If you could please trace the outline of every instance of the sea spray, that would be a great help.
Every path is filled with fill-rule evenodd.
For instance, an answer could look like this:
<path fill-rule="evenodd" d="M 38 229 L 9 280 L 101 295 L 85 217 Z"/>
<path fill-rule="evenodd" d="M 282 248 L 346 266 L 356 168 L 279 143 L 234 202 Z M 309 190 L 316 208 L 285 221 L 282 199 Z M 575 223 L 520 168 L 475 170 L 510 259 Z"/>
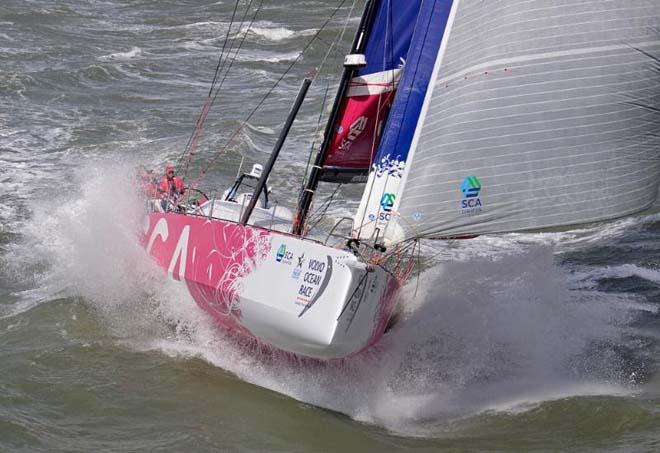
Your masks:
<path fill-rule="evenodd" d="M 542 401 L 576 395 L 631 392 L 626 366 L 615 346 L 620 340 L 629 319 L 628 311 L 609 303 L 612 295 L 595 296 L 591 289 L 573 289 L 571 280 L 557 264 L 554 245 L 534 244 L 533 235 L 494 239 L 484 238 L 441 246 L 434 264 L 408 283 L 400 298 L 402 311 L 396 324 L 376 348 L 353 358 L 325 363 L 294 357 L 239 338 L 218 328 L 190 299 L 182 284 L 168 281 L 151 263 L 138 241 L 145 214 L 143 203 L 132 188 L 134 177 L 132 165 L 94 164 L 80 170 L 80 189 L 44 203 L 41 216 L 27 227 L 31 248 L 50 265 L 49 282 L 62 282 L 61 293 L 77 297 L 97 315 L 101 326 L 134 350 L 156 350 L 179 358 L 200 357 L 250 383 L 402 433 L 426 435 L 463 418 L 487 411 L 525 410 Z"/>
<path fill-rule="evenodd" d="M 156 342 L 153 346 L 174 355 L 199 356 L 247 381 L 290 396 L 304 402 L 348 414 L 354 418 L 408 434 L 424 434 L 426 428 L 437 431 L 437 425 L 490 410 L 506 411 L 528 409 L 543 401 L 577 395 L 620 394 L 631 391 L 624 364 L 612 346 L 620 341 L 627 314 L 606 303 L 590 300 L 590 292 L 572 291 L 563 272 L 555 265 L 553 248 L 545 246 L 531 246 L 525 252 L 459 262 L 446 262 L 422 273 L 419 284 L 410 281 L 401 298 L 404 310 L 400 320 L 376 348 L 353 358 L 325 363 L 294 359 L 289 356 L 243 344 L 205 321 L 196 310 L 178 311 L 175 317 L 186 327 L 184 335 Z"/>
<path fill-rule="evenodd" d="M 44 274 L 46 286 L 51 288 L 50 297 L 78 297 L 87 302 L 89 307 L 98 312 L 116 316 L 110 324 L 116 332 L 136 329 L 127 327 L 136 321 L 135 313 L 147 305 L 138 303 L 151 295 L 154 281 L 159 275 L 138 241 L 146 219 L 145 203 L 138 194 L 134 166 L 129 164 L 116 164 L 108 162 L 94 162 L 80 168 L 74 178 L 78 184 L 74 184 L 75 190 L 51 194 L 53 198 L 40 200 L 34 204 L 34 216 L 25 224 L 22 259 L 40 263 Z"/>

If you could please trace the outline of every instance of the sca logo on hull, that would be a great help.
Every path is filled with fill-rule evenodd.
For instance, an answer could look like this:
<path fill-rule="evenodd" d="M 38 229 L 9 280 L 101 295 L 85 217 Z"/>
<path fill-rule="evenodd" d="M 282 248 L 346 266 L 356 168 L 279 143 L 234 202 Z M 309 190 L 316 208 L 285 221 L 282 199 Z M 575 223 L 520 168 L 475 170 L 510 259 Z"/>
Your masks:
<path fill-rule="evenodd" d="M 281 244 L 276 253 L 276 261 L 285 264 L 291 264 L 293 259 L 293 253 L 289 251 L 287 251 L 286 246 L 285 244 Z"/>
<path fill-rule="evenodd" d="M 479 196 L 482 187 L 480 182 L 476 176 L 467 176 L 460 187 L 463 194 L 463 198 L 461 201 L 461 207 L 463 214 L 478 214 L 481 210 L 482 202 Z"/>

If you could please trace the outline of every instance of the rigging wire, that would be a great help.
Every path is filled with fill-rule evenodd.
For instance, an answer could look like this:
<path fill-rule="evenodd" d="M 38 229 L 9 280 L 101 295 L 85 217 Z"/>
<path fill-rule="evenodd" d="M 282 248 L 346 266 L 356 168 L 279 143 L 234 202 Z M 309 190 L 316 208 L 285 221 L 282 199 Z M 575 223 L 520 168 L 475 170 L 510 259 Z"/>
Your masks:
<path fill-rule="evenodd" d="M 256 8 L 254 13 L 247 28 L 246 28 L 238 47 L 235 52 L 230 62 L 229 66 L 226 70 L 214 97 L 213 100 L 215 101 L 231 69 L 247 37 L 249 31 L 252 27 L 257 16 L 261 9 L 263 4 L 263 0 L 260 0 L 259 4 Z M 251 6 L 254 0 L 250 0 L 248 6 L 241 22 L 241 28 L 244 23 L 247 13 Z M 229 50 L 228 55 L 232 53 L 234 41 L 232 41 L 232 45 Z"/>
<path fill-rule="evenodd" d="M 330 84 L 326 84 L 326 88 L 320 111 L 319 116 L 314 134 L 314 140 L 311 146 L 304 174 L 302 180 L 297 204 L 299 205 L 303 196 L 306 183 L 310 173 L 310 168 L 317 141 L 319 137 L 320 126 L 325 112 L 324 111 Z M 335 46 L 341 43 L 356 5 L 357 0 L 353 0 L 353 2 L 342 27 L 342 30 L 329 45 L 329 47 L 317 70 L 319 73 L 325 64 L 329 56 L 334 50 Z M 328 45 L 325 41 L 318 37 L 318 40 L 327 45 Z"/>
<path fill-rule="evenodd" d="M 325 106 L 329 90 L 329 84 L 326 85 L 317 123 L 315 131 L 313 135 L 314 139 L 310 147 L 310 151 L 308 155 L 308 159 L 306 165 L 305 170 L 299 192 L 298 205 L 302 196 L 306 181 L 308 177 L 313 154 L 316 147 L 317 141 L 319 137 L 319 133 L 320 127 L 324 114 Z"/>
<path fill-rule="evenodd" d="M 224 59 L 221 58 L 224 53 L 234 21 L 240 0 L 237 0 L 234 7 L 230 21 L 230 24 L 224 39 L 223 46 L 221 50 L 221 57 L 218 62 L 212 82 L 207 96 L 210 97 L 212 93 L 216 83 L 219 74 L 226 63 L 228 56 L 231 51 L 231 47 Z M 239 32 L 241 27 L 239 24 Z"/>
<path fill-rule="evenodd" d="M 241 132 L 247 123 L 270 96 L 284 78 L 298 62 L 302 56 L 343 6 L 347 0 L 342 0 L 329 17 L 307 43 L 298 55 L 256 105 L 242 122 L 240 126 L 235 130 L 216 154 L 214 158 L 209 161 L 190 186 L 196 187 L 209 169 L 217 160 L 220 156 L 226 152 L 229 146 L 240 132 Z"/>
<path fill-rule="evenodd" d="M 393 35 L 394 33 L 392 13 L 393 10 L 392 1 L 388 0 L 388 17 L 386 27 L 386 36 L 388 36 L 388 29 L 389 31 L 389 60 L 393 65 L 394 61 L 394 39 Z M 385 178 L 385 182 L 380 196 L 381 201 L 387 189 L 387 183 L 390 176 L 389 171 Z M 396 86 L 395 77 L 395 68 L 392 68 L 391 72 L 392 78 L 391 85 L 393 90 Z M 374 142 L 371 153 L 370 160 L 372 163 L 374 159 L 374 154 L 376 151 L 375 141 L 376 137 L 374 133 Z M 383 238 L 384 237 L 391 222 L 387 221 L 382 231 Z M 384 59 L 388 49 L 387 43 L 388 41 L 386 38 L 385 43 Z M 379 102 L 377 114 L 378 116 L 380 113 L 380 105 L 382 96 L 379 96 Z M 371 196 L 371 190 L 374 188 L 372 183 L 369 196 Z"/>
<path fill-rule="evenodd" d="M 312 225 L 308 227 L 309 230 L 314 229 L 321 221 L 327 212 L 334 198 L 342 186 L 344 184 L 338 184 L 332 194 L 325 200 L 323 205 L 315 212 L 310 216 L 311 220 L 307 223 L 312 223 Z"/>
<path fill-rule="evenodd" d="M 195 127 L 191 133 L 191 134 L 178 161 L 178 165 L 182 162 L 188 152 L 195 137 L 201 131 L 201 127 L 208 113 L 210 106 L 208 105 L 220 71 L 223 64 L 223 60 L 226 60 L 224 53 L 233 24 L 240 0 L 236 0 L 230 21 L 220 53 L 213 78 L 209 90 L 202 108 L 197 118 Z"/>
<path fill-rule="evenodd" d="M 208 113 L 215 102 L 226 79 L 247 36 L 248 32 L 251 28 L 255 20 L 263 5 L 263 0 L 260 0 L 259 4 L 253 14 L 249 24 L 246 28 L 238 47 L 234 53 L 228 66 L 225 71 L 225 67 L 234 48 L 238 35 L 233 38 L 229 49 L 227 53 L 220 71 L 224 73 L 223 77 L 214 95 L 209 102 L 207 97 L 207 105 L 203 119 L 196 131 L 196 139 L 192 144 L 184 170 L 184 175 L 186 175 L 190 163 L 195 152 L 197 142 L 201 133 L 203 127 L 203 123 L 208 115 Z M 253 0 L 250 0 L 241 19 L 239 27 L 239 35 L 241 30 L 244 26 L 246 21 L 245 20 L 252 6 Z"/>

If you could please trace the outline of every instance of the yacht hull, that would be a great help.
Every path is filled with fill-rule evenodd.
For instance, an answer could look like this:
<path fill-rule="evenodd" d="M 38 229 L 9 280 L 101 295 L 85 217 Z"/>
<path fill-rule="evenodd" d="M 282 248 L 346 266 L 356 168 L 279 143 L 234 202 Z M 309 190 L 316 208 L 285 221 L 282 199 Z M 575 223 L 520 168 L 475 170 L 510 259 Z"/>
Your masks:
<path fill-rule="evenodd" d="M 334 359 L 353 355 L 375 344 L 381 337 L 393 311 L 400 284 L 398 279 L 377 266 L 367 266 L 348 251 L 335 249 L 313 241 L 265 229 L 207 217 L 174 213 L 153 213 L 148 216 L 143 239 L 146 250 L 171 279 L 184 287 L 187 294 L 221 326 L 288 352 L 320 359 Z"/>

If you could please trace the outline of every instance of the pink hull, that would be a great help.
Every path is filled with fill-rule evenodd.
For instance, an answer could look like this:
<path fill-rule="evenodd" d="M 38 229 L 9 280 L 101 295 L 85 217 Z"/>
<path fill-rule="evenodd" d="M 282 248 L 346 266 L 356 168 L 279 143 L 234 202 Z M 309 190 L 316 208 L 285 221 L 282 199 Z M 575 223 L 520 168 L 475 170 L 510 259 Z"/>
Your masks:
<path fill-rule="evenodd" d="M 149 214 L 149 224 L 142 240 L 147 251 L 172 279 L 184 284 L 194 301 L 224 327 L 291 352 L 325 359 L 351 355 L 372 346 L 381 338 L 394 308 L 396 296 L 400 287 L 398 280 L 383 272 L 371 272 L 351 254 L 292 236 L 263 229 L 205 217 L 168 213 Z"/>

